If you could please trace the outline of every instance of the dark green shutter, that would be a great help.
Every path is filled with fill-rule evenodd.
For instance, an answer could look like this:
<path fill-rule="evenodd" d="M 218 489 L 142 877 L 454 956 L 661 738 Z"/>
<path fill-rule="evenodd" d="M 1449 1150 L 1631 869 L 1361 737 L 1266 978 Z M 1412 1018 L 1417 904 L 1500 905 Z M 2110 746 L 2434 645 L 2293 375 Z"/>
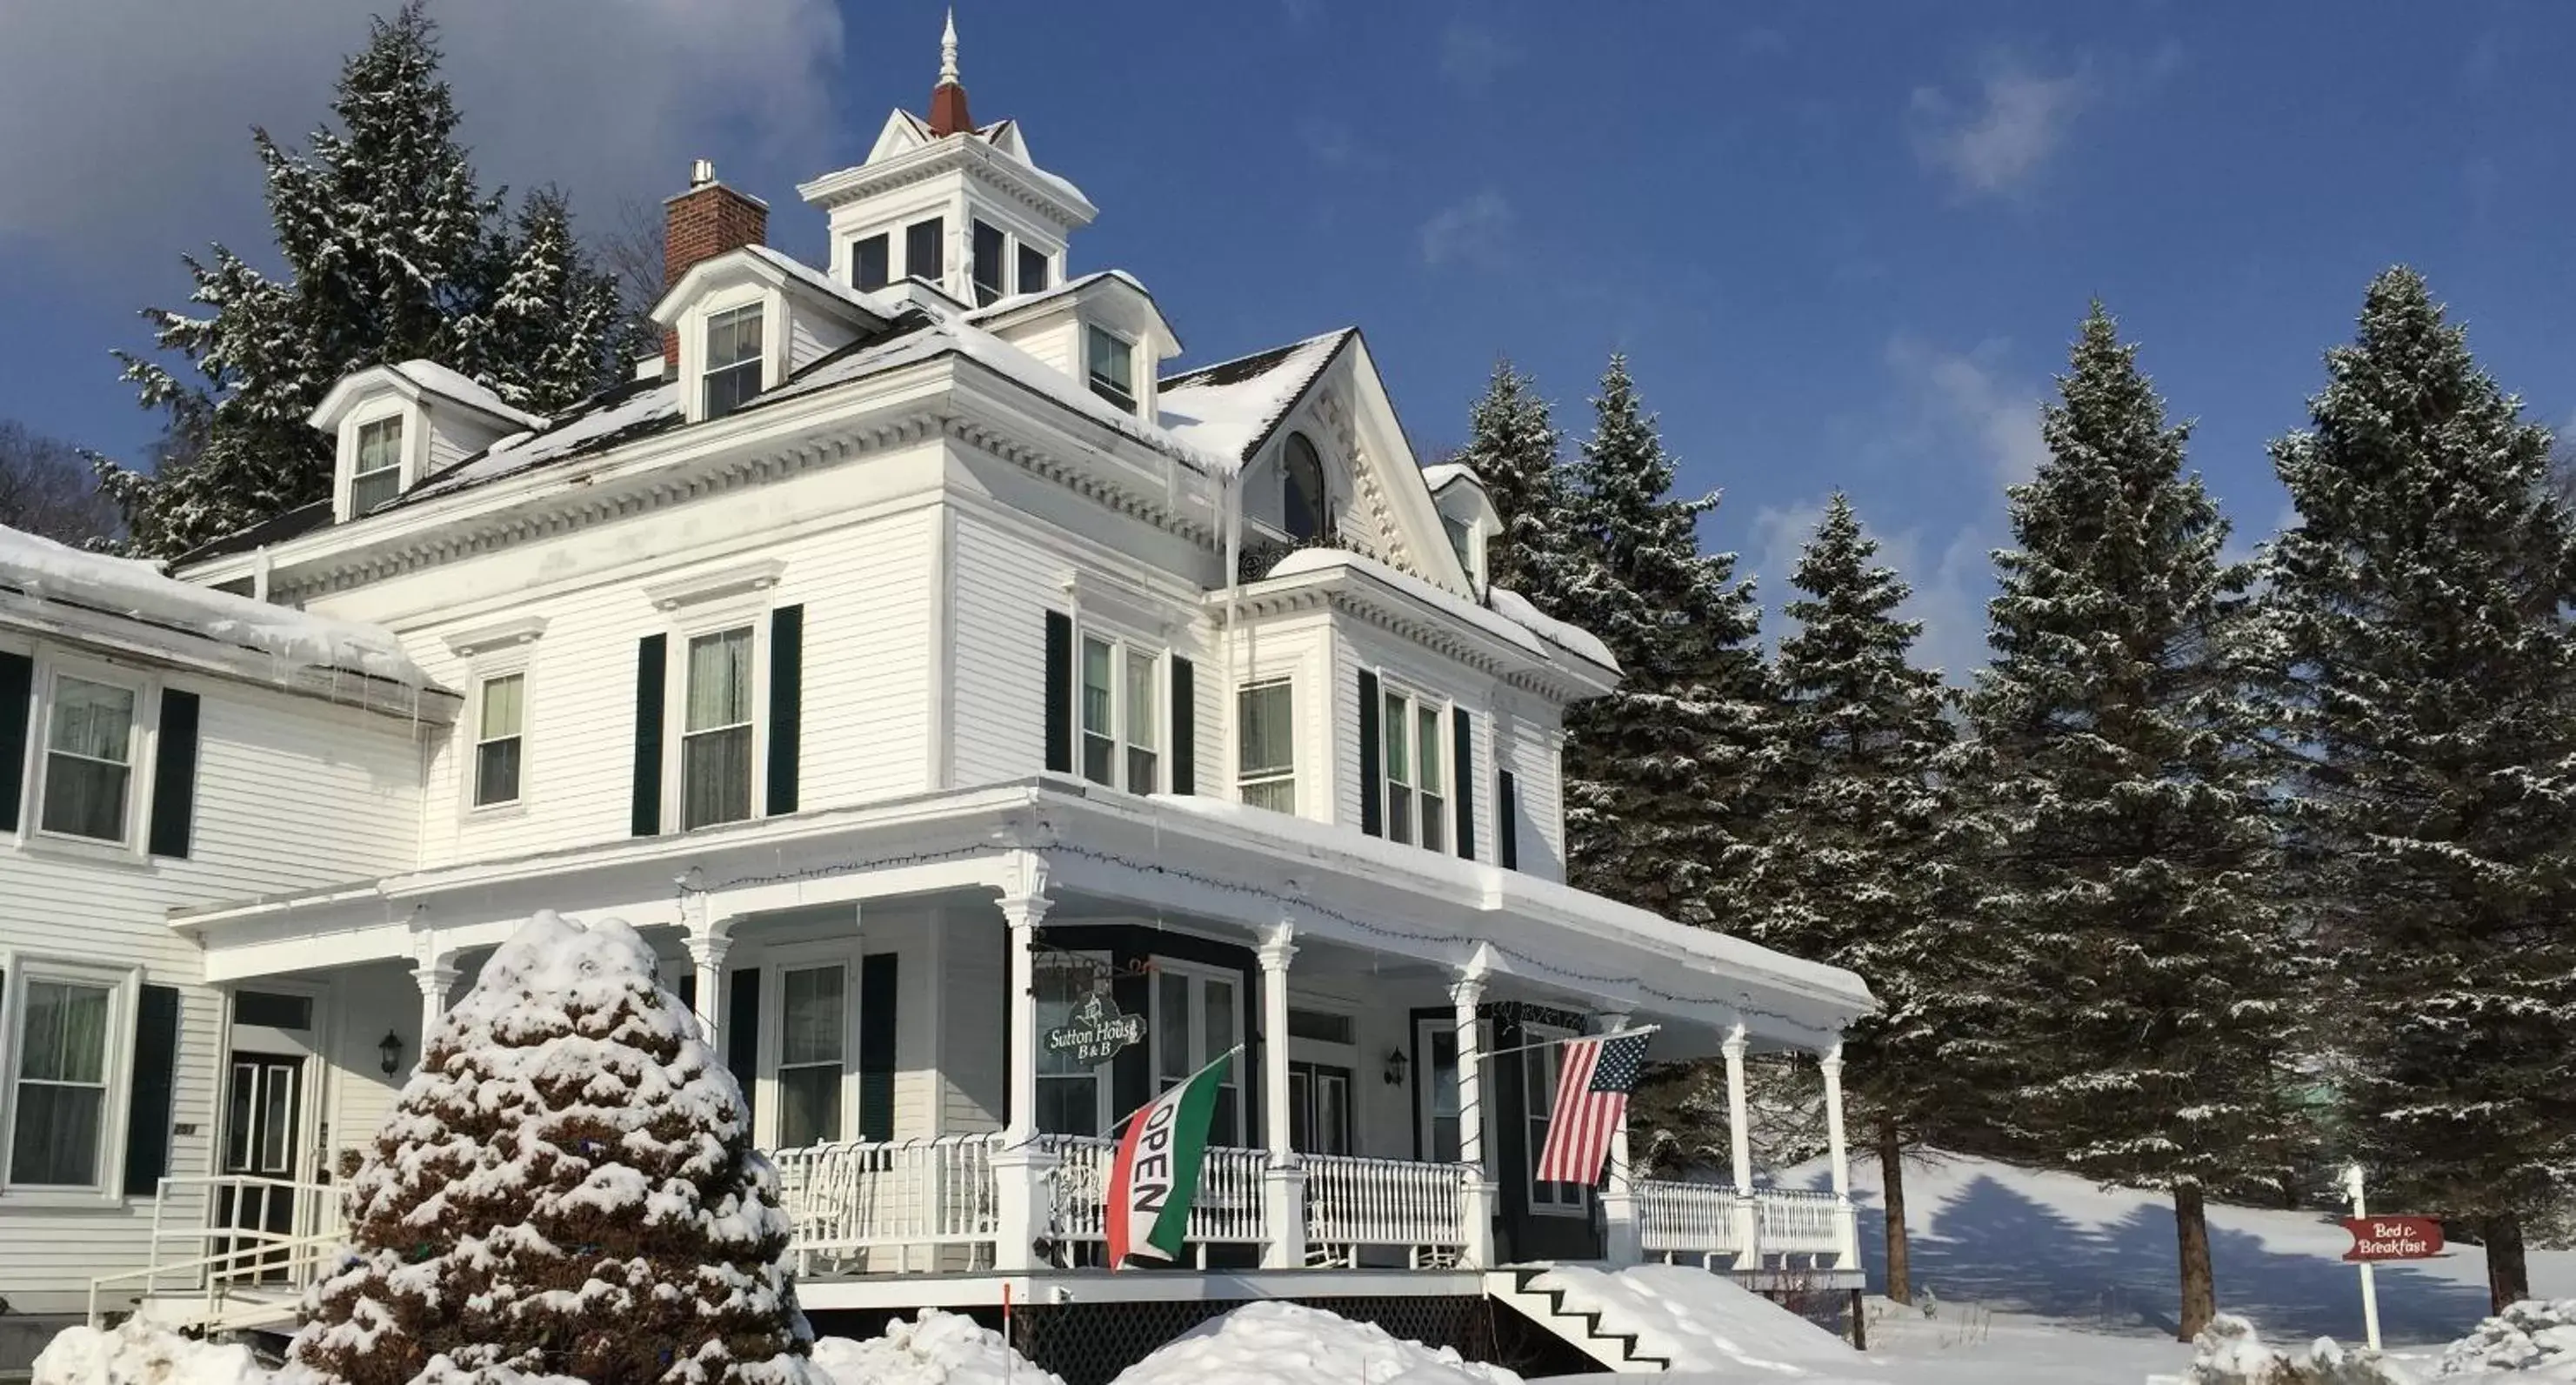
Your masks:
<path fill-rule="evenodd" d="M 177 988 L 147 984 L 141 988 L 134 1029 L 134 1058 L 122 1186 L 127 1196 L 155 1195 L 159 1179 L 168 1173 L 181 996 Z"/>
<path fill-rule="evenodd" d="M 1071 715 L 1073 696 L 1073 628 L 1070 616 L 1049 610 L 1045 615 L 1044 722 L 1045 769 L 1052 773 L 1073 773 L 1073 747 Z"/>
<path fill-rule="evenodd" d="M 1383 769 L 1380 745 L 1380 707 L 1379 680 L 1373 672 L 1361 671 L 1358 675 L 1360 784 L 1361 798 L 1361 830 L 1368 835 L 1383 836 L 1382 778 Z"/>
<path fill-rule="evenodd" d="M 1516 798 L 1516 780 L 1512 772 L 1505 770 L 1497 774 L 1497 863 L 1505 869 L 1518 869 L 1518 806 Z"/>
<path fill-rule="evenodd" d="M 0 833 L 17 831 L 26 774 L 26 755 L 32 711 L 33 661 L 27 656 L 0 652 Z"/>
<path fill-rule="evenodd" d="M 1196 706 L 1193 662 L 1177 654 L 1172 657 L 1170 682 L 1172 766 L 1170 777 L 1170 792 L 1187 796 L 1195 793 L 1195 728 Z"/>
<path fill-rule="evenodd" d="M 727 1065 L 740 1087 L 747 1127 L 754 1111 L 756 1081 L 759 1068 L 760 1002 L 760 972 L 756 967 L 732 972 L 724 1020 Z"/>
<path fill-rule="evenodd" d="M 801 661 L 803 609 L 801 605 L 778 608 L 771 616 L 769 711 L 770 723 L 767 764 L 766 811 L 771 816 L 791 814 L 798 809 L 798 778 L 801 711 Z"/>
<path fill-rule="evenodd" d="M 1453 708 L 1451 714 L 1454 745 L 1451 784 L 1454 794 L 1454 816 L 1457 855 L 1471 861 L 1476 858 L 1475 823 L 1472 796 L 1475 777 L 1473 760 L 1472 715 L 1463 708 Z"/>
<path fill-rule="evenodd" d="M 880 953 L 863 956 L 859 981 L 859 1084 L 858 1097 L 859 1139 L 890 1142 L 894 1137 L 899 958 L 895 953 Z"/>
<path fill-rule="evenodd" d="M 194 785 L 199 753 L 200 698 L 194 693 L 166 689 L 161 696 L 147 842 L 151 856 L 186 858 L 190 851 Z"/>
<path fill-rule="evenodd" d="M 638 837 L 659 835 L 661 827 L 667 636 L 658 634 L 645 637 L 639 642 L 636 667 L 633 778 L 631 834 Z"/>

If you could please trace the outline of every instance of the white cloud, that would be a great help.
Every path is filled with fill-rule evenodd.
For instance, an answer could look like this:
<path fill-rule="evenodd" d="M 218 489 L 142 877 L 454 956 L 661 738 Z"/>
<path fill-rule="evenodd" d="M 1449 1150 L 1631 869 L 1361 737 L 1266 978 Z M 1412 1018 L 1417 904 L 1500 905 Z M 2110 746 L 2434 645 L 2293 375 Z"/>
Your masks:
<path fill-rule="evenodd" d="M 78 4 L 11 4 L 0 58 L 0 242 L 25 241 L 66 266 L 113 282 L 170 267 L 175 253 L 220 238 L 250 251 L 266 242 L 259 173 L 247 134 L 257 124 L 294 147 L 320 122 L 342 57 L 364 44 L 366 7 L 315 6 L 308 0 L 84 0 Z M 626 198 L 657 199 L 682 185 L 690 157 L 714 155 L 731 180 L 768 181 L 808 176 L 864 151 L 835 145 L 830 87 L 842 54 L 842 21 L 830 0 L 731 0 L 720 8 L 681 0 L 443 0 L 434 7 L 467 143 L 486 186 L 562 183 L 598 225 Z M 935 60 L 935 32 L 920 36 L 925 89 Z"/>
<path fill-rule="evenodd" d="M 1509 243 L 1517 218 L 1511 205 L 1500 192 L 1488 189 L 1436 212 L 1420 228 L 1421 255 L 1427 265 L 1437 267 L 1454 263 L 1488 269 L 1500 268 L 1509 260 Z"/>
<path fill-rule="evenodd" d="M 1991 340 L 1966 353 L 1940 348 L 1901 334 L 1890 341 L 1885 352 L 1887 365 L 1912 404 L 1912 431 L 1919 440 L 1955 447 L 1963 443 L 1984 462 L 1989 476 L 1997 486 L 2029 480 L 2047 454 L 2039 429 L 2039 402 L 2036 393 L 2025 394 L 1998 379 L 1997 362 L 2006 346 Z"/>
<path fill-rule="evenodd" d="M 1981 194 L 2006 192 L 2026 181 L 2063 145 L 2069 126 L 2093 97 L 2090 82 L 2082 71 L 2054 77 L 2037 74 L 2009 60 L 1996 59 L 1982 79 L 1977 95 L 1964 103 L 1929 85 L 1913 91 L 1910 114 L 1916 151 L 1925 164 L 1948 172 L 1966 192 Z"/>
<path fill-rule="evenodd" d="M 1523 56 L 1519 48 L 1489 28 L 1454 18 L 1441 33 L 1439 62 L 1442 78 L 1454 86 L 1467 91 L 1480 91 Z"/>

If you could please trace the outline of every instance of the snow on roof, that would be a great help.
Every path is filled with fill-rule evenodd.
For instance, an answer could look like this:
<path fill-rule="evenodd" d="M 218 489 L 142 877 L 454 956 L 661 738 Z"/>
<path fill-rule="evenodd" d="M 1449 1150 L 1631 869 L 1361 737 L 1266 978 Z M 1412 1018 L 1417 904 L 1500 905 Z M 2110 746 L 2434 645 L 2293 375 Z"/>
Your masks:
<path fill-rule="evenodd" d="M 491 390 L 458 371 L 428 359 L 412 359 L 388 367 L 423 390 L 455 400 L 501 418 L 516 421 L 529 428 L 542 427 L 545 421 L 542 417 L 509 405 Z"/>
<path fill-rule="evenodd" d="M 1509 588 L 1489 587 L 1488 598 L 1494 610 L 1571 652 L 1611 670 L 1619 671 L 1620 665 L 1606 644 L 1588 630 L 1546 615 L 1525 597 Z"/>
<path fill-rule="evenodd" d="M 764 244 L 752 244 L 740 248 L 745 252 L 781 270 L 813 290 L 862 310 L 877 318 L 889 320 L 901 311 L 901 305 L 888 303 L 875 296 L 834 280 L 827 274 L 795 258 Z"/>
<path fill-rule="evenodd" d="M 1470 465 L 1454 462 L 1445 462 L 1424 466 L 1421 470 L 1427 486 L 1436 493 L 1451 483 L 1464 479 L 1481 485 L 1481 479 Z"/>
<path fill-rule="evenodd" d="M 1152 294 L 1135 276 L 1121 269 L 1106 269 L 1071 278 L 1051 288 L 1034 292 L 1009 295 L 963 314 L 967 321 L 980 323 L 1024 309 L 1057 297 L 1078 293 L 1094 284 L 1112 280 L 1124 283 L 1152 303 Z"/>
<path fill-rule="evenodd" d="M 1247 462 L 1354 331 L 1346 328 L 1256 354 L 1186 372 L 1162 381 L 1159 392 L 1159 417 L 1163 427 L 1191 444 Z"/>
<path fill-rule="evenodd" d="M 414 487 L 402 498 L 407 502 L 450 493 L 584 452 L 596 451 L 631 437 L 677 424 L 684 414 L 684 400 L 677 381 L 637 380 L 616 387 L 562 415 L 549 427 L 513 434 Z"/>
<path fill-rule="evenodd" d="M 0 526 L 0 586 L 40 600 L 59 602 L 125 617 L 153 631 L 153 642 L 176 653 L 195 653 L 181 639 L 211 641 L 268 655 L 289 670 L 332 670 L 362 674 L 414 688 L 431 687 L 432 679 L 405 654 L 395 637 L 379 628 L 312 614 L 171 579 L 150 563 L 90 553 Z"/>

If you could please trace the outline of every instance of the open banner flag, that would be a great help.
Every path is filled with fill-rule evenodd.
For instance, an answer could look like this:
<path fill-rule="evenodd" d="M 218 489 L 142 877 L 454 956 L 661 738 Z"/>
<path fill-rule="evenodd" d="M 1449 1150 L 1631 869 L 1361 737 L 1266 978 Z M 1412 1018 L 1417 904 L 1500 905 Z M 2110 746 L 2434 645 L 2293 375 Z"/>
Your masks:
<path fill-rule="evenodd" d="M 1116 1270 L 1133 1254 L 1171 1262 L 1180 1258 L 1190 1209 L 1196 1195 L 1212 1113 L 1222 1084 L 1220 1072 L 1240 1048 L 1227 1052 L 1129 1117 L 1112 1166 L 1107 1232 L 1108 1264 Z"/>

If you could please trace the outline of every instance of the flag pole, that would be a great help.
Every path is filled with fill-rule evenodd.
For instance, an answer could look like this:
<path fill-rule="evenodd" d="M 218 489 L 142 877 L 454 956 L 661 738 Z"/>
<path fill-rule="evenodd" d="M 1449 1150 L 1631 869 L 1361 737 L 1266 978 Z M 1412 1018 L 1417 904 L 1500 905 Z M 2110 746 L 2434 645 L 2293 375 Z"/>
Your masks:
<path fill-rule="evenodd" d="M 1659 1032 L 1663 1025 L 1645 1025 L 1597 1035 L 1576 1035 L 1523 1044 L 1480 1054 L 1480 1060 L 1512 1055 L 1527 1051 L 1565 1044 L 1606 1040 Z"/>

